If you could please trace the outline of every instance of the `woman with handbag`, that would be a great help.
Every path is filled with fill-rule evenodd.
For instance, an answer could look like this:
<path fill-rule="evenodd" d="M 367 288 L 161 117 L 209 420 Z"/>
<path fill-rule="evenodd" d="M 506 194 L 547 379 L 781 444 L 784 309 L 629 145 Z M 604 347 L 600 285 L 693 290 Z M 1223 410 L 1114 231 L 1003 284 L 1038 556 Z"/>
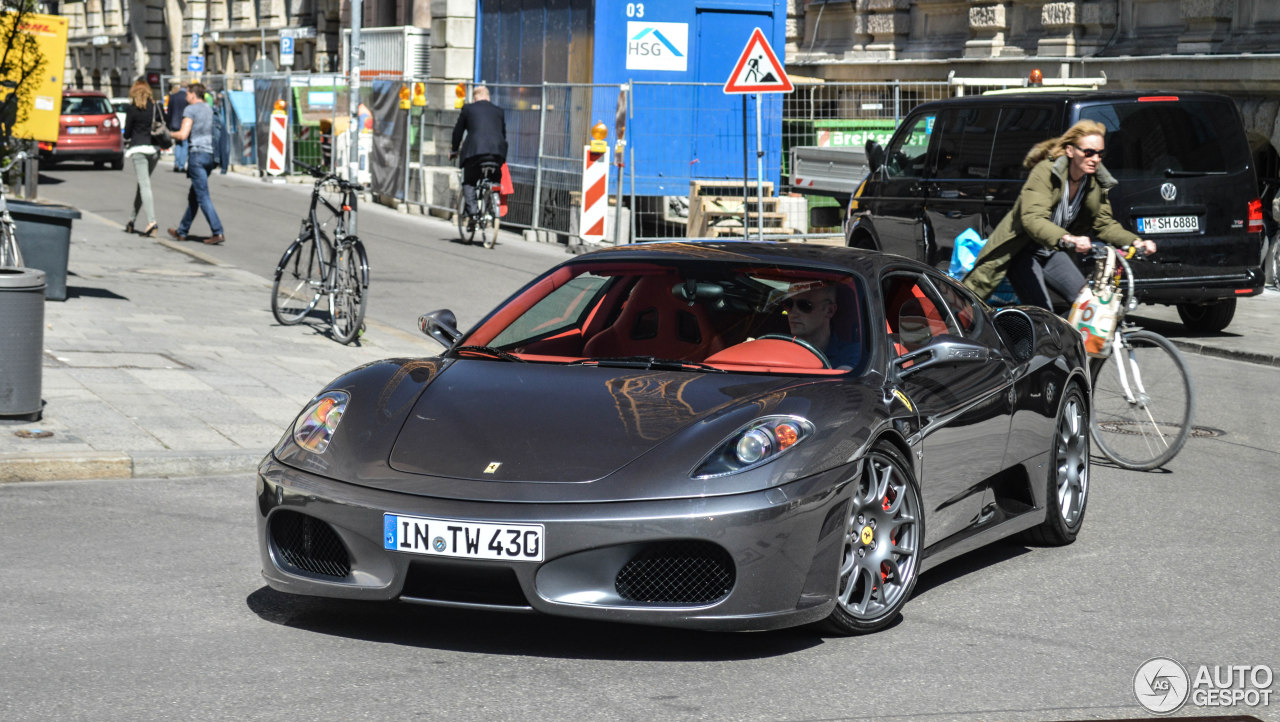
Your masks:
<path fill-rule="evenodd" d="M 1060 136 L 1034 145 L 1023 162 L 1031 171 L 1013 207 L 994 229 L 963 283 L 985 301 L 1007 275 L 1022 303 L 1052 310 L 1049 288 L 1071 302 L 1087 284 L 1076 257 L 1057 249 L 1061 247 L 1087 254 L 1094 238 L 1118 247 L 1132 245 L 1148 256 L 1157 250 L 1154 242 L 1142 239 L 1125 229 L 1113 216 L 1107 192 L 1118 183 L 1101 163 L 1105 148 L 1105 126 L 1095 121 L 1081 120 Z"/>
<path fill-rule="evenodd" d="M 131 159 L 136 179 L 136 187 L 131 218 L 125 228 L 126 232 L 134 232 L 139 209 L 143 210 L 147 220 L 147 226 L 139 231 L 143 236 L 154 237 L 158 229 L 151 186 L 151 176 L 158 162 L 168 131 L 145 77 L 140 77 L 130 88 L 129 97 L 131 102 L 126 111 L 124 130 L 126 145 L 125 157 Z M 157 123 L 164 132 L 157 139 L 154 128 Z"/>

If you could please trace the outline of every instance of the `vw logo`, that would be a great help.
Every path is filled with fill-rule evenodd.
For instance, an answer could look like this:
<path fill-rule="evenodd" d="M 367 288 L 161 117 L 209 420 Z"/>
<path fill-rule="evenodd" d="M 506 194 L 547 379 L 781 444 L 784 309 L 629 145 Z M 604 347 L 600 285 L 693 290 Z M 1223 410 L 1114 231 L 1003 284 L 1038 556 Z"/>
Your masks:
<path fill-rule="evenodd" d="M 1177 189 L 1175 185 L 1171 183 L 1163 183 L 1160 189 L 1161 197 L 1166 201 L 1174 201 L 1177 195 Z"/>

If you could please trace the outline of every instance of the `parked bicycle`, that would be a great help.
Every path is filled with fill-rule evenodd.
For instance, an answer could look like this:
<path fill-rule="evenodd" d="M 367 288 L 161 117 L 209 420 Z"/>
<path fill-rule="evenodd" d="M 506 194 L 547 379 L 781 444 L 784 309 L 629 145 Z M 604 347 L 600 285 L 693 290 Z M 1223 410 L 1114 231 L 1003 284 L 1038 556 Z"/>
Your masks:
<path fill-rule="evenodd" d="M 20 247 L 17 242 L 16 225 L 9 211 L 7 200 L 0 185 L 0 268 L 18 268 L 24 265 Z M 15 163 L 27 157 L 26 151 L 20 151 L 4 162 L 0 167 L 0 177 L 7 173 Z"/>
<path fill-rule="evenodd" d="M 1126 255 L 1095 241 L 1092 254 L 1095 260 L 1115 257 L 1114 272 L 1096 275 L 1090 282 L 1099 297 L 1122 292 L 1116 324 L 1109 342 L 1102 353 L 1091 359 L 1093 382 L 1093 411 L 1091 419 L 1091 435 L 1098 449 L 1111 461 L 1126 469 L 1149 470 L 1167 463 L 1182 449 L 1191 430 L 1194 399 L 1194 390 L 1183 356 L 1168 338 L 1132 324 L 1126 315 L 1137 306 L 1132 272 Z"/>
<path fill-rule="evenodd" d="M 341 343 L 350 343 L 362 333 L 369 276 L 367 257 L 363 244 L 356 235 L 348 234 L 349 221 L 357 211 L 358 193 L 363 188 L 325 170 L 295 161 L 296 165 L 315 177 L 308 215 L 302 220 L 299 234 L 284 253 L 275 272 L 272 295 L 272 311 L 276 320 L 285 326 L 300 323 L 317 305 L 323 296 L 329 299 L 329 320 L 333 337 Z M 328 197 L 336 188 L 337 204 Z"/>
<path fill-rule="evenodd" d="M 484 247 L 490 249 L 494 247 L 500 224 L 499 196 L 500 192 L 500 164 L 492 163 L 481 163 L 481 179 L 477 182 L 475 190 L 476 214 L 472 216 L 466 212 L 464 193 L 459 193 L 455 214 L 456 221 L 461 239 L 468 244 L 472 243 L 478 230 Z"/>

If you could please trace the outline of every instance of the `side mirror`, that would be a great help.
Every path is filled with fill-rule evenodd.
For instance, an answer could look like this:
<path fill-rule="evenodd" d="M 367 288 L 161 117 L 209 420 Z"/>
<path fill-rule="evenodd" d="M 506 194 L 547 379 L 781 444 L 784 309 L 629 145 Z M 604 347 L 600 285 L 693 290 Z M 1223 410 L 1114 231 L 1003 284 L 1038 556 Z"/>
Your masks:
<path fill-rule="evenodd" d="M 843 223 L 844 217 L 843 209 L 838 206 L 822 206 L 809 209 L 809 219 L 811 228 L 826 228 L 841 227 Z"/>
<path fill-rule="evenodd" d="M 423 333 L 433 338 L 447 348 L 452 347 L 461 336 L 454 313 L 448 309 L 440 309 L 422 315 L 419 319 L 419 326 Z"/>
<path fill-rule="evenodd" d="M 895 362 L 901 375 L 905 376 L 923 369 L 944 364 L 957 364 L 987 361 L 991 356 L 987 347 L 946 335 L 935 337 L 933 341 L 923 347 L 900 356 Z"/>
<path fill-rule="evenodd" d="M 885 150 L 879 143 L 874 140 L 869 139 L 865 145 L 865 154 L 870 171 L 873 173 L 877 172 L 883 165 L 885 156 Z"/>

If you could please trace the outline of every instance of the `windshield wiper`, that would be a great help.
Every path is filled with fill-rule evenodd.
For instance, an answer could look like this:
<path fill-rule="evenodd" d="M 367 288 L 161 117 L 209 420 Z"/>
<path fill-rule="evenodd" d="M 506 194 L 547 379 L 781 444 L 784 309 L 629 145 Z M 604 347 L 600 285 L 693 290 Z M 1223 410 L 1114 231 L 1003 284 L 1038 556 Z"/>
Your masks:
<path fill-rule="evenodd" d="M 663 359 L 650 356 L 632 356 L 624 357 L 585 359 L 574 362 L 574 365 L 590 365 L 602 367 L 623 368 L 636 368 L 650 370 L 696 370 L 714 373 L 727 373 L 727 371 L 699 362 L 674 359 Z"/>
<path fill-rule="evenodd" d="M 500 360 L 523 363 L 527 361 L 514 355 L 496 348 L 488 346 L 476 345 L 467 345 L 455 348 L 451 351 L 455 354 L 468 353 L 486 355 Z"/>
<path fill-rule="evenodd" d="M 1173 178 L 1176 177 L 1197 177 L 1206 176 L 1227 175 L 1228 171 L 1187 171 L 1181 170 L 1165 169 L 1164 172 L 1165 177 Z"/>

